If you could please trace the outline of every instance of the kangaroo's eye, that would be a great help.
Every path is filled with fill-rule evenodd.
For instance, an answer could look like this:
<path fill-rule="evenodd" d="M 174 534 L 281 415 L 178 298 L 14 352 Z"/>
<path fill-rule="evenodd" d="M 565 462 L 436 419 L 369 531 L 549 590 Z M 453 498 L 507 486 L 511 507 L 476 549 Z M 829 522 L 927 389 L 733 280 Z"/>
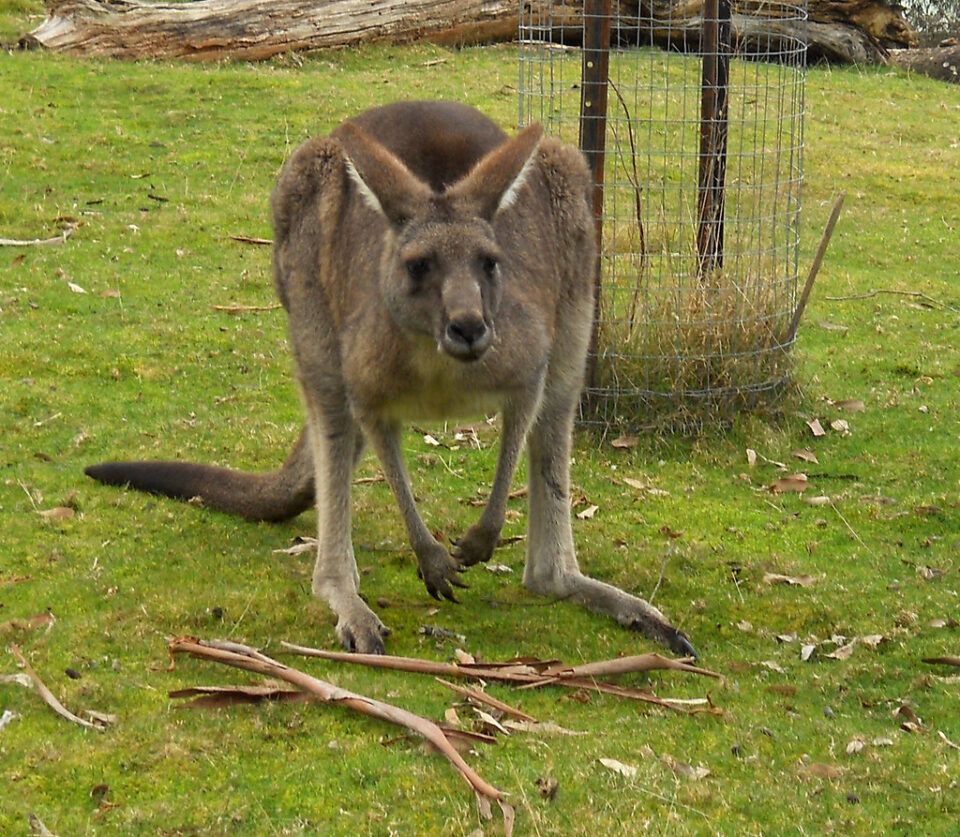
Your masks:
<path fill-rule="evenodd" d="M 426 258 L 416 258 L 406 262 L 406 268 L 411 281 L 415 284 L 421 284 L 426 277 L 430 269 L 430 261 Z"/>
<path fill-rule="evenodd" d="M 496 258 L 489 256 L 485 256 L 481 262 L 481 267 L 485 276 L 489 279 L 493 279 L 496 273 L 498 265 L 498 262 Z"/>

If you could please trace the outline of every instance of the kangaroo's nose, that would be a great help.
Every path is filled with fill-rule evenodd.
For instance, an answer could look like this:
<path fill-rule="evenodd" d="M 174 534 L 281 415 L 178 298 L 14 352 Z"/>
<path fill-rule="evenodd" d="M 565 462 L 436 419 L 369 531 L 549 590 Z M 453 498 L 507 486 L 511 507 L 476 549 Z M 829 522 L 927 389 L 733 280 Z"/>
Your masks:
<path fill-rule="evenodd" d="M 476 360 L 488 349 L 491 342 L 491 331 L 482 317 L 475 314 L 469 314 L 451 319 L 446 328 L 445 333 L 444 347 L 448 353 L 460 360 Z"/>

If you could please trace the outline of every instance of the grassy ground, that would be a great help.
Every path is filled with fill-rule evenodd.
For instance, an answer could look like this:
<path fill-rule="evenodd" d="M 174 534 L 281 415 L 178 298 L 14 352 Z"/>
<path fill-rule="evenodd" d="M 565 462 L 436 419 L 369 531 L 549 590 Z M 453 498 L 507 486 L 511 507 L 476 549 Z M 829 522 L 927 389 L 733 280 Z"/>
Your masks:
<path fill-rule="evenodd" d="M 333 647 L 330 613 L 309 597 L 310 558 L 272 552 L 313 529 L 312 513 L 282 526 L 252 525 L 196 508 L 97 486 L 82 476 L 83 465 L 109 457 L 178 457 L 266 469 L 280 461 L 301 422 L 279 310 L 230 314 L 214 305 L 268 306 L 273 302 L 267 249 L 230 241 L 228 235 L 268 236 L 267 195 L 283 159 L 298 142 L 367 104 L 407 95 L 456 98 L 478 105 L 507 126 L 516 119 L 515 49 L 449 51 L 421 48 L 338 52 L 250 67 L 84 62 L 38 54 L 7 54 L 0 64 L 0 237 L 41 238 L 80 224 L 60 247 L 0 248 L 0 428 L 0 640 L 0 675 L 18 671 L 5 646 L 16 641 L 65 705 L 118 716 L 105 733 L 87 732 L 53 715 L 30 689 L 0 681 L 0 708 L 20 716 L 0 729 L 0 834 L 27 834 L 32 813 L 57 834 L 469 834 L 483 825 L 463 783 L 443 762 L 384 725 L 334 710 L 285 704 L 193 712 L 175 707 L 168 690 L 198 684 L 249 682 L 247 676 L 184 660 L 168 672 L 164 637 L 186 633 L 242 640 L 275 649 L 280 640 Z M 956 416 L 959 352 L 960 90 L 894 72 L 816 69 L 808 76 L 805 266 L 837 190 L 848 190 L 847 205 L 801 330 L 797 373 L 802 395 L 776 423 L 745 418 L 728 433 L 691 440 L 645 439 L 626 451 L 580 437 L 573 471 L 580 505 L 600 507 L 594 517 L 574 522 L 581 561 L 590 572 L 654 599 L 695 640 L 705 663 L 726 676 L 711 694 L 723 717 L 664 714 L 610 698 L 566 699 L 558 692 L 490 691 L 584 736 L 514 735 L 468 759 L 518 806 L 518 834 L 951 834 L 960 820 L 958 682 L 949 667 L 924 664 L 924 658 L 957 653 L 960 431 Z M 388 490 L 376 482 L 356 487 L 356 541 L 365 591 L 394 629 L 393 652 L 446 660 L 454 646 L 418 635 L 421 624 L 464 633 L 466 649 L 493 660 L 526 653 L 574 662 L 650 650 L 650 643 L 571 606 L 534 601 L 518 587 L 524 544 L 506 546 L 496 559 L 515 571 L 508 576 L 472 570 L 462 605 L 434 607 L 418 582 Z M 481 449 L 430 446 L 415 432 L 404 442 L 428 524 L 452 537 L 478 513 L 464 501 L 486 488 L 493 470 L 495 435 L 481 429 Z M 451 695 L 429 679 L 304 663 L 314 674 L 440 718 Z M 708 685 L 667 674 L 646 680 L 664 696 L 701 697 Z M 805 471 L 820 506 L 766 487 L 793 471 Z M 22 3 L 3 12 L 1 38 L 9 39 L 35 6 Z M 526 510 L 515 500 L 505 534 L 523 534 Z M 769 583 L 766 573 L 816 579 L 808 586 Z M 608 757 L 638 768 L 627 778 L 600 765 Z M 538 778 L 558 781 L 555 800 L 540 797 Z M 864 412 L 844 412 L 831 402 L 862 400 Z M 815 417 L 829 430 L 816 440 L 805 423 Z M 430 430 L 453 447 L 453 428 Z M 801 448 L 815 453 L 817 465 L 794 457 Z M 850 655 L 827 656 L 857 638 Z M 641 492 L 624 477 L 660 489 Z M 698 780 L 683 765 L 710 770 Z M 828 426 L 845 418 L 849 435 Z"/>

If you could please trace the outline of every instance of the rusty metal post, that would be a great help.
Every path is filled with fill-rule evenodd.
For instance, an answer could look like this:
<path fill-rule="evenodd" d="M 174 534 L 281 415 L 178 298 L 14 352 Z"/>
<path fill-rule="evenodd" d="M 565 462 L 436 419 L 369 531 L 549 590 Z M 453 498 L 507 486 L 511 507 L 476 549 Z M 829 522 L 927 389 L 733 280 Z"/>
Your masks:
<path fill-rule="evenodd" d="M 595 277 L 595 306 L 587 374 L 587 385 L 593 384 L 596 355 L 601 283 L 601 261 L 604 191 L 604 172 L 609 62 L 611 35 L 611 0 L 584 0 L 582 68 L 580 123 L 580 147 L 586 158 L 592 172 L 594 181 L 594 194 L 593 207 L 595 218 L 598 250 Z"/>
<path fill-rule="evenodd" d="M 727 151 L 729 66 L 731 47 L 731 13 L 730 0 L 705 0 L 703 8 L 704 15 L 701 39 L 701 50 L 703 57 L 701 101 L 697 245 L 698 261 L 698 278 L 704 283 L 711 274 L 723 268 L 725 183 Z"/>

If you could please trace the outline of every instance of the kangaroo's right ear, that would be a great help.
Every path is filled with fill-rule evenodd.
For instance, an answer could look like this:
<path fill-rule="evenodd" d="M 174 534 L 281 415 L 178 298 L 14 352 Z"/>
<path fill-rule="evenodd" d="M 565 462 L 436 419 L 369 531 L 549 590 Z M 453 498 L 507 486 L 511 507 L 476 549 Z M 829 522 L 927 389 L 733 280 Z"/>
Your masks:
<path fill-rule="evenodd" d="M 433 193 L 429 186 L 414 175 L 400 159 L 358 126 L 350 122 L 341 124 L 335 133 L 344 148 L 347 171 L 366 203 L 382 214 L 395 226 L 401 225 L 416 213 L 431 197 Z"/>

